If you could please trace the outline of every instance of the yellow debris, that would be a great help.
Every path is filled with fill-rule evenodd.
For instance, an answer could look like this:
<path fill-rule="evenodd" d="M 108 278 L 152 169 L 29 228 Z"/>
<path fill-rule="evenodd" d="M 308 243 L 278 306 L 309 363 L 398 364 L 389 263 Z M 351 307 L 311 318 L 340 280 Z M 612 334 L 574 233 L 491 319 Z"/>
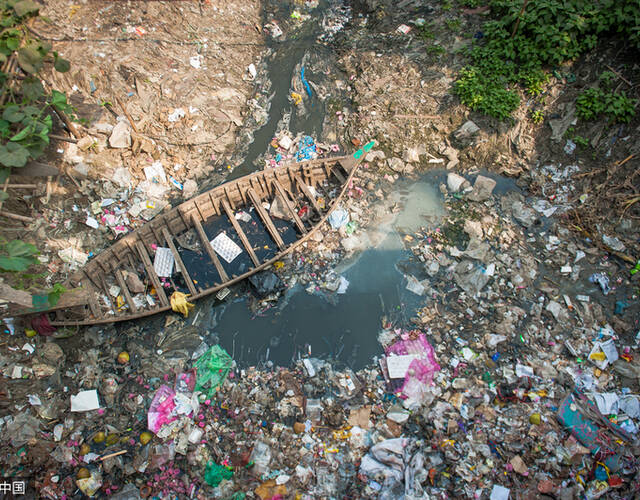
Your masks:
<path fill-rule="evenodd" d="M 300 104 L 302 101 L 302 96 L 299 94 L 295 92 L 291 92 L 291 98 L 293 99 L 294 103 L 296 106 Z"/>
<path fill-rule="evenodd" d="M 186 317 L 188 317 L 189 312 L 194 306 L 194 304 L 187 301 L 189 294 L 185 294 L 181 292 L 175 291 L 170 298 L 171 307 L 173 311 L 181 313 Z"/>

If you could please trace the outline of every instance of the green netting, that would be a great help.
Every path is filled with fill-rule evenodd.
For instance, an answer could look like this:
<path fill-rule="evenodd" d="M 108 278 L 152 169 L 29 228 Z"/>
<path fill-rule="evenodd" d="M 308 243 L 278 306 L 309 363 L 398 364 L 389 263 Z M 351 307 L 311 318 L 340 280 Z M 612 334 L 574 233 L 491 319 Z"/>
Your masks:
<path fill-rule="evenodd" d="M 233 471 L 223 466 L 219 465 L 214 462 L 210 461 L 207 465 L 205 469 L 205 480 L 209 485 L 213 487 L 217 487 L 223 480 L 227 480 L 233 478 Z"/>
<path fill-rule="evenodd" d="M 233 494 L 228 500 L 243 500 L 246 498 L 246 494 L 242 492 L 237 492 Z"/>
<path fill-rule="evenodd" d="M 205 392 L 204 389 L 208 387 L 207 396 L 211 397 L 219 386 L 223 384 L 232 366 L 232 359 L 224 349 L 217 345 L 212 347 L 194 363 L 197 373 L 197 378 L 195 390 Z"/>

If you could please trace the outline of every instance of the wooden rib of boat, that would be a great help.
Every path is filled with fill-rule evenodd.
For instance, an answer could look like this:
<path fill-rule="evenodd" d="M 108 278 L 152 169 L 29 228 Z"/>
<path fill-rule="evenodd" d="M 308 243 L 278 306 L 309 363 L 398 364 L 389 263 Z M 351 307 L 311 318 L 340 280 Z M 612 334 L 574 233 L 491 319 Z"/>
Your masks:
<path fill-rule="evenodd" d="M 2 317 L 44 313 L 52 326 L 98 324 L 137 319 L 172 309 L 169 298 L 174 291 L 189 294 L 188 301 L 192 302 L 232 285 L 270 266 L 301 245 L 323 224 L 342 199 L 363 156 L 361 150 L 359 155 L 311 160 L 257 172 L 218 186 L 157 216 L 143 226 L 121 238 L 94 258 L 65 285 L 73 291 L 64 293 L 55 307 L 44 310 L 10 308 Z M 222 258 L 209 243 L 223 232 L 243 251 L 231 263 Z M 153 267 L 158 247 L 169 248 L 175 264 L 171 275 L 162 279 Z M 276 202 L 281 217 L 276 217 L 269 208 Z M 194 242 L 188 245 L 186 235 Z"/>

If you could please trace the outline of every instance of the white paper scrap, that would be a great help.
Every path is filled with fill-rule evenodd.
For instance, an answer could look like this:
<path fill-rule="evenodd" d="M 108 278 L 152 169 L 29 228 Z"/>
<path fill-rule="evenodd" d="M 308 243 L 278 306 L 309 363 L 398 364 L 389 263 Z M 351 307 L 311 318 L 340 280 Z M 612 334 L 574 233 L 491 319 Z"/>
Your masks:
<path fill-rule="evenodd" d="M 395 379 L 404 378 L 407 372 L 412 361 L 418 357 L 415 355 L 399 355 L 397 356 L 390 356 L 386 358 L 387 366 L 390 378 Z"/>
<path fill-rule="evenodd" d="M 596 366 L 602 370 L 606 368 L 610 363 L 614 363 L 619 357 L 618 351 L 617 350 L 613 338 L 605 342 L 595 342 L 592 349 L 589 354 L 589 358 Z M 592 354 L 604 352 L 606 359 L 602 360 L 598 360 L 596 357 L 592 358 Z"/>
<path fill-rule="evenodd" d="M 502 486 L 496 484 L 494 485 L 490 495 L 490 500 L 508 500 L 510 495 L 510 490 Z"/>
<path fill-rule="evenodd" d="M 147 180 L 152 181 L 153 179 L 157 179 L 165 184 L 167 181 L 167 177 L 161 162 L 157 161 L 150 166 L 144 167 L 144 172 Z"/>
<path fill-rule="evenodd" d="M 154 269 L 156 273 L 159 277 L 171 277 L 173 270 L 174 262 L 174 258 L 170 248 L 162 247 L 157 247 L 154 260 Z"/>
<path fill-rule="evenodd" d="M 71 395 L 71 412 L 81 412 L 95 410 L 100 408 L 97 391 L 95 390 L 82 391 L 75 395 Z"/>
<path fill-rule="evenodd" d="M 604 415 L 616 414 L 618 410 L 619 397 L 614 393 L 596 393 L 593 395 L 596 403 L 600 412 Z"/>
<path fill-rule="evenodd" d="M 534 377 L 534 372 L 533 368 L 530 367 L 525 365 L 517 364 L 516 367 L 516 375 L 519 377 Z"/>
<path fill-rule="evenodd" d="M 30 395 L 27 395 L 29 402 L 32 406 L 38 406 L 42 405 L 42 404 L 41 400 L 38 395 L 32 394 L 28 394 Z"/>
<path fill-rule="evenodd" d="M 230 264 L 241 252 L 242 254 L 242 249 L 230 238 L 225 234 L 225 233 L 221 233 L 213 239 L 210 243 L 213 249 L 223 258 Z"/>
<path fill-rule="evenodd" d="M 314 377 L 316 374 L 316 372 L 312 364 L 307 358 L 303 359 L 303 363 L 310 377 Z"/>
<path fill-rule="evenodd" d="M 620 397 L 618 406 L 619 410 L 623 412 L 627 415 L 632 418 L 636 418 L 640 417 L 640 401 L 637 396 L 631 395 L 625 395 Z"/>
<path fill-rule="evenodd" d="M 97 229 L 99 228 L 99 222 L 94 218 L 90 216 L 87 216 L 87 218 L 85 222 L 86 225 L 92 228 Z"/>

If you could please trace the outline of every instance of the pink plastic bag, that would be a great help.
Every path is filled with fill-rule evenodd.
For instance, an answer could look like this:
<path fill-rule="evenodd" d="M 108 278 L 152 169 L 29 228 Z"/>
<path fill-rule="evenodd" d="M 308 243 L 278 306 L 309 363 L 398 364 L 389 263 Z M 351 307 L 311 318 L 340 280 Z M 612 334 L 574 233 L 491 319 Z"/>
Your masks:
<path fill-rule="evenodd" d="M 162 427 L 162 426 L 179 418 L 175 415 L 171 415 L 176 405 L 174 401 L 175 392 L 168 385 L 162 385 L 157 391 L 153 399 L 148 412 L 148 427 L 152 432 L 157 433 Z"/>
<path fill-rule="evenodd" d="M 403 396 L 413 399 L 419 402 L 423 400 L 423 397 L 426 387 L 432 383 L 435 373 L 441 369 L 436 360 L 434 349 L 428 341 L 423 333 L 420 333 L 418 337 L 414 340 L 407 339 L 396 342 L 387 349 L 387 354 L 406 355 L 414 355 L 418 358 L 412 361 L 408 368 L 404 383 L 401 389 Z"/>

